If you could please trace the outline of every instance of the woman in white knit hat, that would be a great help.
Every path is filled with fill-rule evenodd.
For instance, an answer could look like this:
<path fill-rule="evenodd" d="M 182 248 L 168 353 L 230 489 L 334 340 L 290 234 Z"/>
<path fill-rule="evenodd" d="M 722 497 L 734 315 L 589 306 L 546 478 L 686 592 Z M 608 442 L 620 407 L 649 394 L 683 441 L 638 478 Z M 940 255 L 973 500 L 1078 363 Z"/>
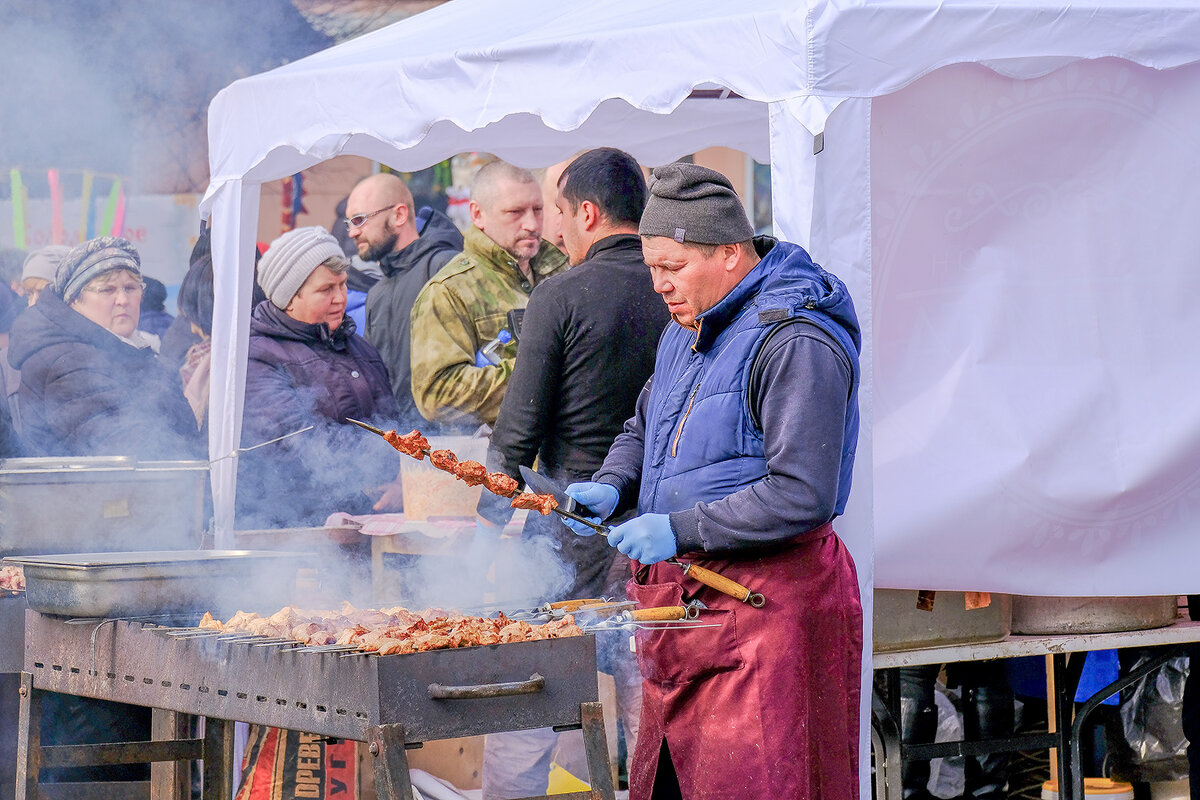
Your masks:
<path fill-rule="evenodd" d="M 373 420 L 385 428 L 395 421 L 397 410 L 385 367 L 376 349 L 355 333 L 355 323 L 346 313 L 346 282 L 349 263 L 336 239 L 320 226 L 292 229 L 272 242 L 258 265 L 258 280 L 268 299 L 257 304 L 252 314 L 248 354 L 242 440 L 247 447 L 314 425 L 313 430 L 246 453 L 240 458 L 238 485 L 238 527 L 245 528 L 321 525 L 331 512 L 363 513 L 398 509 L 399 485 L 394 483 L 399 467 L 397 455 L 375 446 L 345 419 Z"/>

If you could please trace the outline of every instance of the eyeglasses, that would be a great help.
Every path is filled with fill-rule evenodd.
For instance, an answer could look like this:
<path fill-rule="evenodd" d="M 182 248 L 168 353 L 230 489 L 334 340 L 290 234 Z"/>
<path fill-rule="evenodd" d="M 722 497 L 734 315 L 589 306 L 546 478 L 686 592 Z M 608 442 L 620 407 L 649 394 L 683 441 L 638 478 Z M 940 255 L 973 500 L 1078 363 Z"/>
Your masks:
<path fill-rule="evenodd" d="M 367 220 L 377 215 L 395 208 L 396 203 L 369 213 L 364 214 L 360 214 L 343 219 L 349 228 L 358 228 L 364 225 Z"/>
<path fill-rule="evenodd" d="M 85 286 L 82 291 L 91 292 L 98 295 L 105 300 L 115 300 L 118 292 L 123 292 L 128 296 L 142 295 L 146 284 L 140 282 L 136 284 L 110 285 L 98 287 Z"/>

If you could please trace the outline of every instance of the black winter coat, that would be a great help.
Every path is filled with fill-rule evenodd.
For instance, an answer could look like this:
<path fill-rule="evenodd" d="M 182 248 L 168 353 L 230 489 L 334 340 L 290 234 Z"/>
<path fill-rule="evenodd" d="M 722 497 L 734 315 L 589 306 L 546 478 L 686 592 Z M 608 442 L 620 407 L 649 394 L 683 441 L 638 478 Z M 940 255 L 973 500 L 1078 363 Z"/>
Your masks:
<path fill-rule="evenodd" d="M 204 449 L 194 416 L 183 394 L 179 375 L 163 368 L 152 349 L 134 347 L 72 309 L 54 292 L 43 292 L 36 305 L 18 317 L 10 334 L 9 364 L 22 372 L 18 397 L 22 437 L 30 456 L 76 456 L 129 455 L 145 460 L 195 459 L 203 456 Z"/>
<path fill-rule="evenodd" d="M 425 283 L 463 249 L 463 236 L 447 216 L 433 209 L 422 208 L 418 215 L 429 215 L 419 238 L 401 251 L 391 253 L 381 259 L 380 264 L 384 277 L 369 289 L 366 302 L 367 324 L 366 339 L 377 348 L 389 372 L 392 390 L 398 404 L 400 421 L 405 427 L 429 426 L 417 410 L 411 391 L 410 319 L 412 306 Z"/>
<path fill-rule="evenodd" d="M 344 420 L 349 417 L 393 428 L 397 409 L 378 350 L 356 334 L 353 320 L 347 316 L 333 333 L 326 324 L 309 324 L 295 320 L 266 300 L 255 308 L 251 320 L 242 433 L 243 447 L 253 446 L 313 424 L 313 430 L 243 454 L 239 459 L 238 496 L 238 527 L 243 529 L 322 524 L 330 512 L 368 513 L 374 501 L 365 492 L 392 480 L 399 471 L 399 455 L 387 444 Z"/>
<path fill-rule="evenodd" d="M 582 263 L 537 285 L 526 308 L 515 368 L 507 387 L 488 450 L 488 467 L 519 479 L 519 466 L 532 466 L 536 455 L 540 460 L 539 471 L 564 485 L 589 478 L 601 465 L 610 446 L 634 412 L 638 395 L 654 367 L 656 345 L 670 317 L 662 299 L 654 292 L 650 274 L 643 259 L 639 236 L 619 233 L 594 242 Z M 601 537 L 577 537 L 556 519 L 529 514 L 524 533 L 526 539 L 542 533 L 558 538 L 559 555 L 575 569 L 572 585 L 538 599 L 597 596 L 605 591 L 606 573 L 616 553 Z M 477 505 L 480 515 L 500 525 L 513 514 L 508 501 L 485 492 Z"/>

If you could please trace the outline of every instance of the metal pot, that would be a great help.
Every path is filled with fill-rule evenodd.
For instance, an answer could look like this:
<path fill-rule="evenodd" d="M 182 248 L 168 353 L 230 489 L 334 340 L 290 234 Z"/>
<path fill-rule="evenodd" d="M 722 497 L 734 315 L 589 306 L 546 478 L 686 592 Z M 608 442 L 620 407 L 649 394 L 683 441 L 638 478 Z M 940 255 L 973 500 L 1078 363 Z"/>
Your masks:
<path fill-rule="evenodd" d="M 1011 611 L 1010 595 L 992 593 L 990 606 L 966 611 L 964 592 L 938 591 L 931 611 L 917 609 L 917 590 L 884 589 L 876 588 L 874 592 L 873 617 L 873 640 L 875 652 L 882 652 L 945 645 L 997 641 L 1009 634 Z"/>
<path fill-rule="evenodd" d="M 1012 606 L 1012 633 L 1030 635 L 1083 634 L 1151 629 L 1171 624 L 1176 619 L 1178 596 L 1094 597 L 1051 597 L 1015 595 Z"/>
<path fill-rule="evenodd" d="M 199 547 L 205 523 L 205 503 L 209 471 L 205 461 L 138 461 L 129 457 L 45 458 L 0 459 L 0 555 L 192 549 Z"/>

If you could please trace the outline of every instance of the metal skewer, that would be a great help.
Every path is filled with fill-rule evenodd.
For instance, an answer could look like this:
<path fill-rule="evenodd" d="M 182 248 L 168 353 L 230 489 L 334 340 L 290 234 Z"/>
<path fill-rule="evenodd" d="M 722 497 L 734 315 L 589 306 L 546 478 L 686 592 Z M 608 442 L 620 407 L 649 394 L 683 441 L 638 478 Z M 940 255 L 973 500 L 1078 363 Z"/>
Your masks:
<path fill-rule="evenodd" d="M 694 564 L 682 562 L 673 556 L 665 559 L 665 562 L 679 567 L 688 575 L 699 582 L 757 608 L 765 606 L 765 596 L 715 572 Z M 599 534 L 607 537 L 613 528 L 593 521 L 575 513 L 555 506 L 554 511 L 561 516 L 583 524 Z M 347 417 L 347 421 L 359 426 L 386 439 L 388 432 L 367 423 Z M 421 452 L 427 456 L 431 451 L 427 448 L 422 448 Z M 507 497 L 512 497 L 520 492 L 515 492 Z"/>

